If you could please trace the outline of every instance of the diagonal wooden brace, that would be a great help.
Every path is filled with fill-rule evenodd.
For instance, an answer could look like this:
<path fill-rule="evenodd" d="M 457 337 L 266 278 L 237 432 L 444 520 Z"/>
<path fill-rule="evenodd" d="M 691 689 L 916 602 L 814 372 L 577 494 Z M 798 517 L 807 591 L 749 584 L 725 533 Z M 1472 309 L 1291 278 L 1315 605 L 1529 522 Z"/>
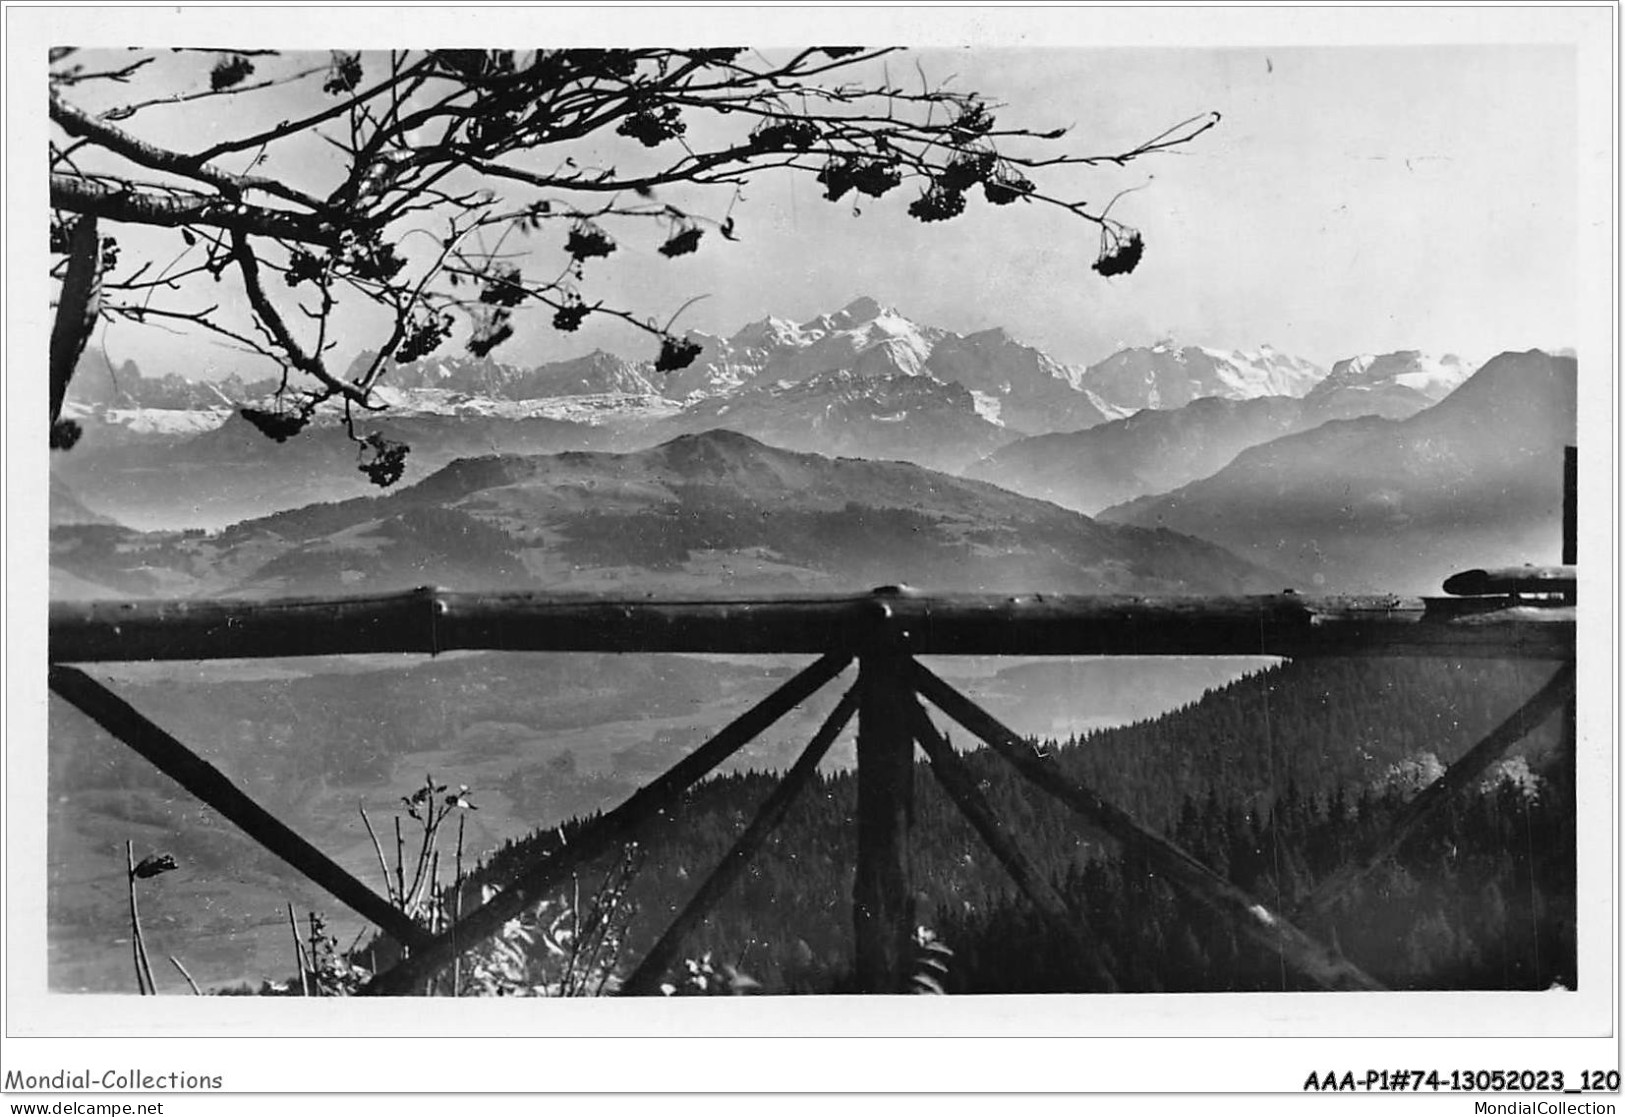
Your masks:
<path fill-rule="evenodd" d="M 842 671 L 854 658 L 847 652 L 831 652 L 814 662 L 735 720 L 664 773 L 578 834 L 570 845 L 539 859 L 503 890 L 438 937 L 387 972 L 374 978 L 361 992 L 372 995 L 408 995 L 465 951 L 474 948 L 499 932 L 504 924 L 547 895 L 548 891 L 575 870 L 629 838 L 642 825 L 677 802 L 682 793 Z"/>
<path fill-rule="evenodd" d="M 1240 935 L 1286 960 L 1295 969 L 1326 989 L 1381 991 L 1381 984 L 1167 840 L 1139 825 L 1133 818 L 1086 787 L 1067 778 L 1053 764 L 1041 758 L 1016 734 L 917 662 L 913 666 L 913 680 L 918 691 L 949 716 L 1001 754 L 1023 775 L 1071 808 L 1093 826 L 1146 859 L 1162 876 L 1229 922 Z"/>
<path fill-rule="evenodd" d="M 848 691 L 822 725 L 805 750 L 762 805 L 754 819 L 622 987 L 621 995 L 651 995 L 658 992 L 658 983 L 676 959 L 681 943 L 705 918 L 717 901 L 733 886 L 787 812 L 791 804 L 815 773 L 818 765 L 857 708 L 857 688 Z"/>
<path fill-rule="evenodd" d="M 1338 897 L 1388 859 L 1427 818 L 1481 776 L 1486 769 L 1510 747 L 1574 699 L 1576 668 L 1572 661 L 1562 666 L 1534 696 L 1410 801 L 1378 842 L 1367 853 L 1353 858 L 1329 876 L 1293 911 L 1294 919 L 1306 920 L 1322 915 Z"/>
<path fill-rule="evenodd" d="M 948 795 L 1010 875 L 1019 889 L 1073 944 L 1078 951 L 1092 960 L 1091 976 L 1100 992 L 1116 992 L 1116 981 L 1103 966 L 1086 938 L 1087 917 L 1067 901 L 1043 874 L 1004 825 L 979 788 L 973 775 L 932 723 L 916 698 L 911 703 L 910 715 L 915 738 L 931 762 L 931 770 Z"/>
<path fill-rule="evenodd" d="M 252 837 L 344 904 L 410 948 L 425 946 L 431 937 L 400 911 L 251 799 L 218 770 L 97 681 L 75 667 L 52 665 L 49 670 L 49 688 Z"/>

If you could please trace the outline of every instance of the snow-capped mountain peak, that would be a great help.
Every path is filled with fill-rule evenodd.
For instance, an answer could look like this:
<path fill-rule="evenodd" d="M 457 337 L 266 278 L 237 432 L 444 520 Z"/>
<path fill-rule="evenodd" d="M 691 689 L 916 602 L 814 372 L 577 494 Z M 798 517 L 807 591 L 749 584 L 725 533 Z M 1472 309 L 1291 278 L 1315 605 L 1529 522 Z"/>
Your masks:
<path fill-rule="evenodd" d="M 1454 354 L 1435 356 L 1412 350 L 1380 354 L 1364 354 L 1337 362 L 1330 373 L 1314 390 L 1313 394 L 1322 395 L 1341 390 L 1367 392 L 1402 389 L 1418 392 L 1432 402 L 1441 400 L 1466 381 L 1473 371 L 1473 364 Z"/>
<path fill-rule="evenodd" d="M 734 391 L 763 380 L 784 379 L 797 381 L 831 371 L 848 370 L 871 376 L 921 375 L 938 331 L 917 325 L 896 310 L 868 297 L 857 298 L 835 313 L 820 315 L 799 325 L 773 316 L 750 324 L 726 339 L 691 334 L 703 347 L 694 364 L 667 377 L 661 389 L 671 398 L 693 400 Z"/>
<path fill-rule="evenodd" d="M 823 324 L 823 329 L 835 331 L 852 329 L 877 319 L 902 317 L 895 308 L 886 306 L 870 296 L 858 296 L 834 314 L 821 316 L 814 321 Z"/>
<path fill-rule="evenodd" d="M 774 316 L 770 316 L 748 324 L 735 333 L 729 340 L 735 346 L 746 348 L 760 348 L 787 345 L 799 345 L 805 342 L 802 327 L 792 321 Z"/>
<path fill-rule="evenodd" d="M 1249 351 L 1180 345 L 1168 337 L 1148 347 L 1126 348 L 1085 370 L 1079 384 L 1113 407 L 1131 410 L 1180 407 L 1194 399 L 1209 396 L 1240 400 L 1269 395 L 1304 396 L 1326 373 L 1309 361 L 1282 353 L 1268 345 Z"/>

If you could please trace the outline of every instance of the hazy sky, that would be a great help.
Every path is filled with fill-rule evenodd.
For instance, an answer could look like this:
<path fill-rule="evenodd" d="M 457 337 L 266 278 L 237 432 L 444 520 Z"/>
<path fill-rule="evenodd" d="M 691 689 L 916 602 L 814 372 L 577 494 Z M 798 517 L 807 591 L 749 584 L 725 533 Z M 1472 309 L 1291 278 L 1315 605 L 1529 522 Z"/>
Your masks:
<path fill-rule="evenodd" d="M 1090 269 L 1099 241 L 1094 227 L 1041 207 L 972 205 L 956 221 L 925 227 L 904 215 L 908 197 L 888 197 L 858 218 L 818 197 L 814 183 L 780 181 L 753 188 L 740 217 L 745 244 L 714 248 L 683 267 L 679 289 L 712 293 L 684 318 L 697 328 L 723 329 L 770 312 L 799 319 L 839 305 L 853 293 L 871 294 L 916 318 L 962 331 L 999 325 L 1069 362 L 1093 362 L 1119 347 L 1170 335 L 1194 344 L 1250 348 L 1266 342 L 1324 363 L 1362 351 L 1417 347 L 1488 355 L 1505 348 L 1573 343 L 1576 294 L 1576 155 L 1573 57 L 1565 48 L 925 51 L 927 73 L 957 73 L 960 87 L 984 90 L 1011 106 L 1005 116 L 1039 125 L 1072 124 L 1081 150 L 1120 151 L 1193 114 L 1216 108 L 1224 121 L 1181 152 L 1144 159 L 1122 170 L 1083 173 L 1081 196 L 1104 200 L 1124 186 L 1150 185 L 1120 201 L 1113 214 L 1146 233 L 1145 261 L 1133 275 L 1105 280 Z M 673 271 L 648 268 L 646 290 L 656 295 Z"/>
<path fill-rule="evenodd" d="M 1118 153 L 1190 116 L 1217 109 L 1224 121 L 1188 147 L 1117 169 L 1078 172 L 1073 193 L 1099 203 L 1126 187 L 1145 186 L 1118 201 L 1114 216 L 1143 230 L 1148 248 L 1136 273 L 1107 280 L 1090 270 L 1099 242 L 1095 227 L 1041 205 L 990 207 L 974 194 L 964 217 L 924 226 L 905 215 L 911 188 L 869 203 L 854 217 L 850 200 L 832 206 L 811 179 L 778 172 L 754 181 L 736 210 L 739 244 L 708 236 L 698 254 L 672 262 L 653 253 L 654 240 L 589 265 L 587 292 L 663 319 L 693 295 L 706 295 L 679 319 L 680 327 L 726 333 L 769 313 L 798 320 L 837 308 L 858 294 L 872 295 L 917 320 L 963 332 L 1000 325 L 1068 364 L 1096 362 L 1120 347 L 1171 337 L 1189 344 L 1250 348 L 1266 343 L 1324 364 L 1358 353 L 1410 348 L 1485 357 L 1504 349 L 1575 344 L 1578 166 L 1575 53 L 1565 46 L 1434 46 L 1094 49 L 1033 47 L 917 51 L 926 74 L 1007 104 L 1000 122 L 1075 127 L 1068 142 L 1080 153 Z M 135 358 L 149 374 L 198 369 L 264 374 L 244 356 L 148 330 L 113 328 L 104 337 L 111 359 Z M 636 358 L 653 355 L 649 338 L 613 322 L 559 335 L 540 314 L 520 319 L 518 335 L 496 354 L 509 362 L 561 358 L 601 346 Z M 201 116 L 174 111 L 163 130 L 198 147 Z M 719 214 L 728 202 L 724 192 L 698 208 Z M 377 341 L 358 335 L 340 357 Z M 564 234 L 556 229 L 539 240 L 554 248 Z M 284 107 L 272 102 L 260 110 L 272 120 Z"/>

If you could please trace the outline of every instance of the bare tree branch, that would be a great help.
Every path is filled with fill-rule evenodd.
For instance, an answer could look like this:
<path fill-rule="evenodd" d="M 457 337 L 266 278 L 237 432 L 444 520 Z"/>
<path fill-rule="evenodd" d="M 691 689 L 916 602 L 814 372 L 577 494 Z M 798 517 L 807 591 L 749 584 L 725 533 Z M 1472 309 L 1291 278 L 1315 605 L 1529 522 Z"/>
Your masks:
<path fill-rule="evenodd" d="M 234 200 L 247 190 L 259 190 L 317 211 L 324 209 L 318 200 L 275 179 L 233 174 L 141 140 L 68 104 L 53 89 L 50 102 L 50 117 L 71 136 L 86 138 L 103 148 L 147 168 L 166 172 L 212 185 Z"/>
<path fill-rule="evenodd" d="M 52 143 L 51 205 L 62 214 L 179 230 L 187 249 L 144 261 L 110 287 L 126 291 L 187 290 L 202 274 L 241 284 L 250 311 L 103 308 L 127 320 L 195 326 L 271 358 L 314 379 L 309 398 L 342 397 L 347 408 L 377 409 L 374 391 L 394 362 L 422 359 L 451 338 L 455 313 L 471 325 L 467 351 L 481 357 L 512 336 L 522 307 L 547 307 L 556 330 L 575 330 L 590 314 L 620 321 L 659 340 L 658 372 L 686 367 L 698 348 L 645 314 L 590 297 L 591 264 L 621 247 L 612 231 L 654 225 L 656 256 L 685 256 L 710 229 L 736 241 L 741 187 L 770 171 L 811 177 L 830 203 L 913 192 L 905 211 L 920 222 L 950 221 L 972 204 L 1030 202 L 1060 209 L 1100 230 L 1095 270 L 1110 276 L 1134 270 L 1144 248 L 1138 233 L 1112 216 L 1118 195 L 1103 207 L 1078 198 L 1066 170 L 1119 166 L 1186 146 L 1218 124 L 1218 114 L 1192 116 L 1124 152 L 1077 151 L 1065 129 L 1038 130 L 1000 122 L 1003 106 L 920 75 L 904 89 L 890 79 L 891 48 L 805 47 L 776 60 L 737 47 L 332 53 L 324 66 L 291 56 L 243 84 L 264 52 L 214 51 L 207 91 L 195 84 L 152 86 L 151 57 L 99 69 L 89 53 L 53 52 L 49 114 L 67 140 Z M 295 117 L 187 153 L 141 134 L 146 107 L 183 103 L 199 114 L 233 105 L 234 95 L 274 86 L 310 93 Z M 326 366 L 340 310 L 369 303 L 386 313 L 366 364 L 340 376 Z M 74 101 L 78 85 L 97 77 L 140 90 L 128 103 L 93 115 Z M 654 193 L 670 185 L 715 188 L 716 212 L 684 195 L 680 207 Z M 314 140 L 342 152 L 341 168 L 314 173 L 303 151 Z M 564 224 L 563 240 L 520 242 L 551 222 Z M 215 160 L 246 153 L 248 169 L 234 174 Z M 201 240 L 203 263 L 173 270 Z M 74 281 L 73 266 L 58 262 L 52 276 Z"/>
<path fill-rule="evenodd" d="M 194 154 L 190 158 L 200 163 L 209 162 L 225 154 L 256 149 L 287 137 L 304 133 L 361 105 L 400 84 L 419 75 L 428 62 L 424 60 L 417 65 L 402 71 L 360 93 L 325 110 L 297 120 L 284 122 L 274 128 L 236 140 L 226 141 Z"/>
<path fill-rule="evenodd" d="M 287 76 L 263 80 L 258 82 L 218 89 L 201 90 L 187 93 L 177 93 L 104 110 L 99 119 L 112 121 L 129 119 L 144 109 L 157 106 L 179 104 L 219 97 L 233 96 L 244 93 L 295 83 L 314 74 L 323 72 L 328 68 L 324 66 L 306 69 Z"/>
<path fill-rule="evenodd" d="M 197 195 L 160 196 L 130 188 L 117 188 L 79 176 L 53 174 L 51 180 L 51 206 L 56 209 L 102 217 L 112 221 L 168 227 L 198 225 L 328 247 L 338 245 L 341 231 L 332 225 L 306 215 L 254 206 L 221 198 Z"/>
<path fill-rule="evenodd" d="M 214 319 L 219 307 L 211 306 L 199 311 L 177 311 L 145 305 L 114 304 L 104 307 L 104 313 L 121 317 L 143 324 L 149 319 L 156 319 L 188 323 L 236 342 L 242 347 L 244 352 L 278 361 L 277 354 L 253 339 L 219 325 Z"/>
<path fill-rule="evenodd" d="M 63 71 L 53 72 L 51 79 L 54 85 L 69 86 L 95 80 L 109 80 L 125 84 L 141 69 L 156 60 L 156 56 L 149 55 L 127 66 L 112 70 L 91 72 L 85 72 L 79 67 L 73 67 Z M 72 55 L 74 48 L 67 48 L 67 53 L 53 52 L 49 60 L 52 65 Z"/>
<path fill-rule="evenodd" d="M 307 353 L 293 336 L 275 305 L 266 294 L 261 280 L 258 261 L 245 233 L 239 230 L 232 230 L 233 258 L 238 265 L 250 303 L 259 322 L 271 336 L 287 364 L 313 377 L 336 394 L 363 405 L 367 404 L 366 393 L 329 373 L 318 351 Z"/>

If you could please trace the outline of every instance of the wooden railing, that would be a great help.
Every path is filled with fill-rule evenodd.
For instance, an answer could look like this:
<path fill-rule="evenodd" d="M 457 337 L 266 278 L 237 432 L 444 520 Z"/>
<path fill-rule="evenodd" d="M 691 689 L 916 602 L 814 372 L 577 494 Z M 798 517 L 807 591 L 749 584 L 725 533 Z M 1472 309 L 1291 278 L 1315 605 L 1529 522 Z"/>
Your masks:
<path fill-rule="evenodd" d="M 439 653 L 454 650 L 681 653 L 810 654 L 884 646 L 908 655 L 1149 656 L 1426 656 L 1567 659 L 1573 656 L 1573 614 L 1551 608 L 1574 577 L 1562 567 L 1458 574 L 1473 593 L 1486 584 L 1492 596 L 1410 599 L 1389 596 L 1308 597 L 1292 593 L 1244 597 L 1168 597 L 1053 595 L 935 595 L 893 586 L 860 595 L 683 599 L 518 593 L 457 593 L 428 588 L 388 595 L 262 601 L 221 599 L 60 604 L 52 606 L 50 655 L 53 662 L 254 658 L 367 653 Z"/>
<path fill-rule="evenodd" d="M 626 982 L 625 993 L 653 993 L 691 930 L 764 841 L 851 716 L 858 717 L 854 963 L 857 988 L 878 993 L 904 989 L 915 923 L 908 840 L 916 744 L 949 796 L 1028 898 L 1075 942 L 1084 923 L 993 811 L 933 721 L 921 698 L 1008 760 L 1035 788 L 1060 800 L 1085 824 L 1133 850 L 1174 886 L 1325 989 L 1378 989 L 1377 981 L 1299 928 L 1293 920 L 1323 910 L 1456 789 L 1471 783 L 1513 743 L 1559 710 L 1569 712 L 1564 757 L 1572 786 L 1575 619 L 1573 568 L 1519 569 L 1458 574 L 1450 587 L 1469 596 L 1416 600 L 1390 597 L 1314 598 L 1293 594 L 1228 598 L 929 595 L 894 586 L 855 596 L 687 600 L 450 593 L 432 589 L 380 596 L 272 601 L 154 601 L 53 605 L 50 622 L 50 688 L 342 902 L 393 936 L 404 948 L 402 961 L 373 979 L 366 992 L 400 995 L 416 991 L 462 952 L 477 947 L 587 863 L 618 846 L 775 721 L 858 662 L 857 680 L 721 864 Z M 455 649 L 526 651 L 811 654 L 819 658 L 626 801 L 584 828 L 569 845 L 525 865 L 504 889 L 439 936 L 431 934 L 253 802 L 215 768 L 73 664 L 108 661 L 255 658 L 348 653 L 439 653 Z M 1293 913 L 1272 910 L 1046 761 L 1014 732 L 916 661 L 924 655 L 1493 657 L 1553 661 L 1555 674 L 1524 706 L 1413 801 L 1388 841 L 1354 858 Z"/>

